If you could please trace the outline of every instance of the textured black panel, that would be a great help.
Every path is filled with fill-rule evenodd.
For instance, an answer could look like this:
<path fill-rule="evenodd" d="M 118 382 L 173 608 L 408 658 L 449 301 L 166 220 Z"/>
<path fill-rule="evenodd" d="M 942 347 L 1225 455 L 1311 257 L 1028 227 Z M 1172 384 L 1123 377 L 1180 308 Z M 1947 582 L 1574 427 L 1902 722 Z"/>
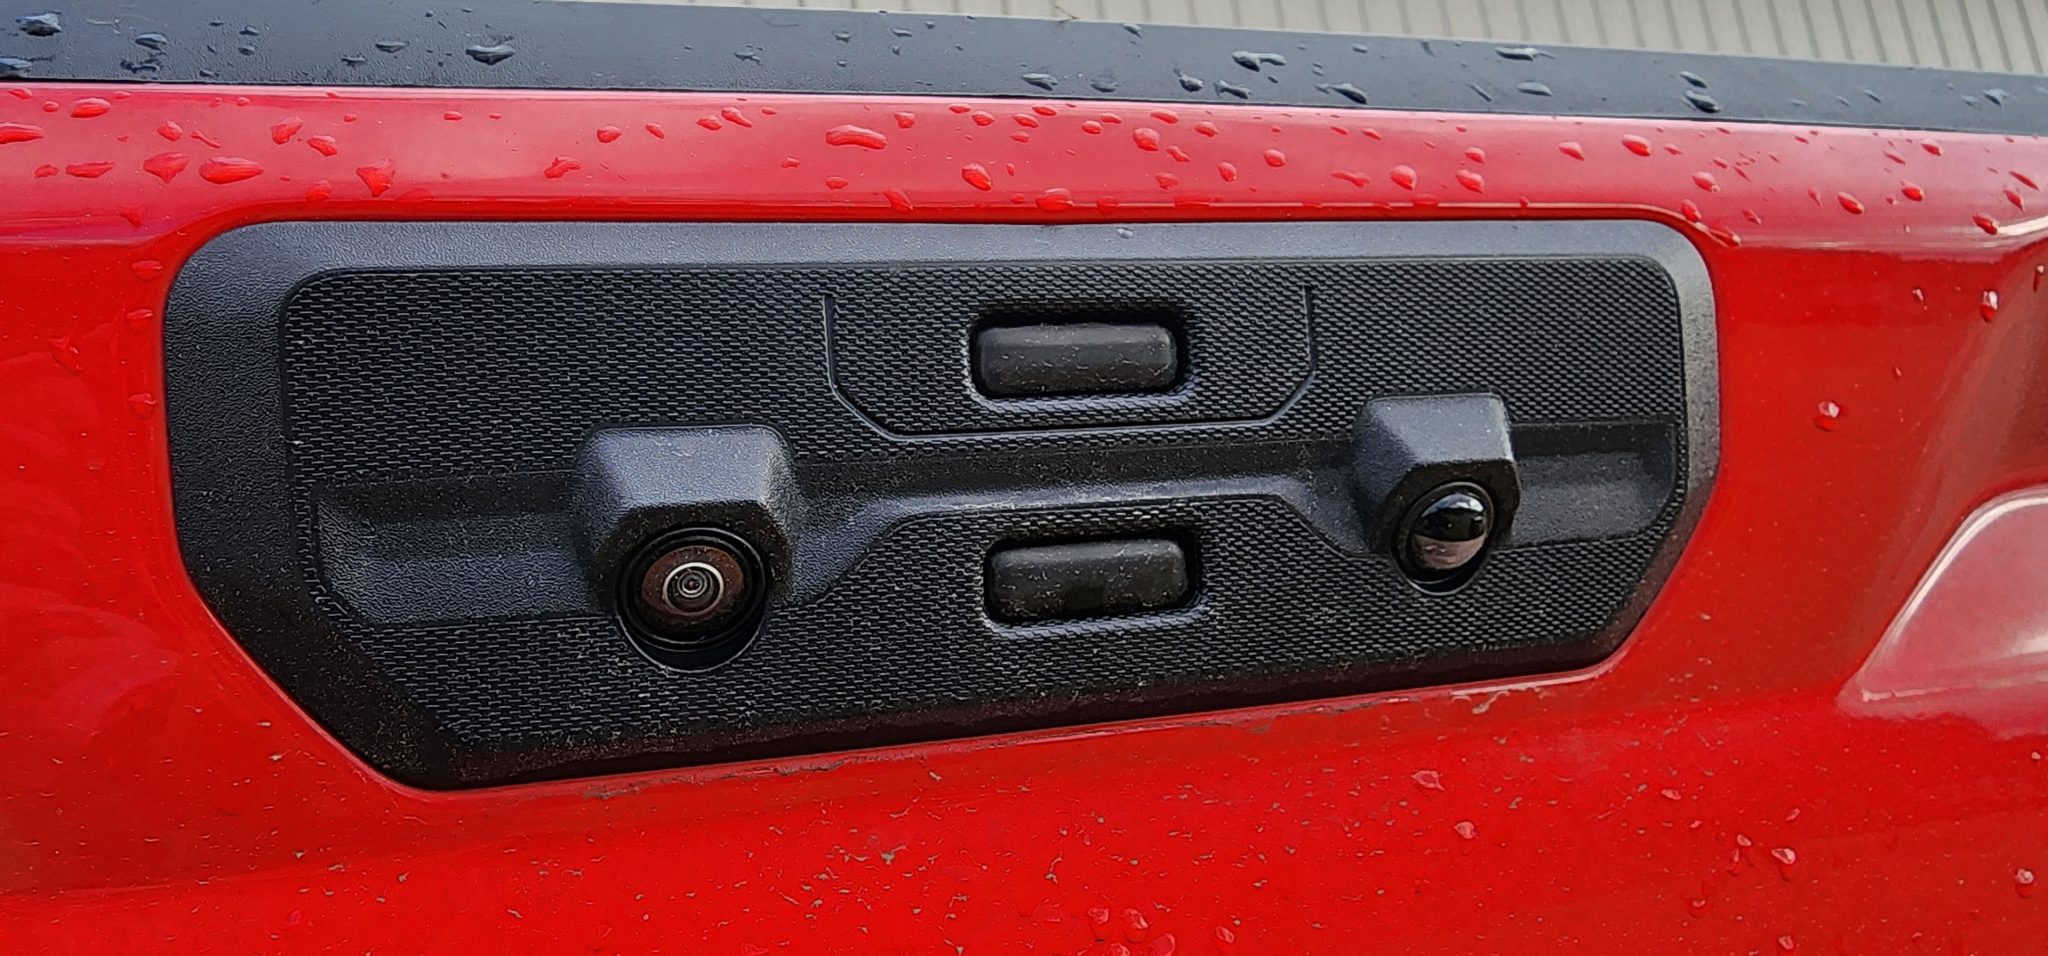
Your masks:
<path fill-rule="evenodd" d="M 575 264 L 576 236 L 536 248 L 503 246 L 506 268 L 347 266 L 346 226 L 263 226 L 215 243 L 180 280 L 170 316 L 170 405 L 181 537 L 200 588 L 238 636 L 336 732 L 388 771 L 437 787 L 567 772 L 578 766 L 695 761 L 1067 722 L 1584 663 L 1611 651 L 1651 590 L 1711 471 L 1711 338 L 1702 356 L 1703 275 L 1682 242 L 1655 226 L 1325 227 L 1296 232 L 1207 226 L 1257 256 L 1162 263 L 1132 261 L 1103 230 L 997 227 L 830 227 L 890 264 L 744 260 L 746 252 L 650 242 L 626 264 Z M 635 653 L 606 612 L 546 569 L 577 566 L 562 515 L 579 448 L 598 428 L 765 424 L 786 443 L 802 497 L 791 586 L 744 655 L 707 673 L 666 672 Z M 1517 540 L 1456 596 L 1422 595 L 1365 542 L 1345 481 L 1357 413 L 1374 396 L 1488 391 L 1504 398 L 1530 485 Z M 1162 424 L 1142 404 L 1083 398 L 1031 423 L 1087 426 L 1017 433 L 977 398 L 965 364 L 968 303 L 1094 301 L 1163 289 L 1189 304 L 1189 340 L 1222 343 L 1191 368 L 1217 404 L 1180 408 L 1204 420 Z M 982 576 L 988 549 L 1000 543 L 1153 536 L 1187 539 L 1201 558 L 1199 590 L 1188 606 L 1118 618 L 1001 626 L 986 617 Z M 903 267 L 932 244 L 1026 240 L 1082 249 L 1051 261 Z M 1281 235 L 1325 251 L 1330 228 L 1405 237 L 1458 254 L 1359 259 L 1297 251 Z M 1543 515 L 1605 482 L 1657 503 L 1592 531 Z M 432 572 L 398 607 L 364 570 L 404 559 Z M 902 363 L 868 363 L 922 348 L 958 359 L 945 377 L 913 379 Z M 387 681 L 404 702 L 368 715 L 344 673 Z M 217 369 L 272 341 L 276 381 Z M 896 345 L 851 345 L 843 321 L 851 302 Z M 251 545 L 275 496 L 286 559 Z M 236 258 L 267 241 L 305 258 L 268 266 Z M 881 429 L 847 395 L 895 414 L 908 436 Z M 359 226 L 435 246 L 435 227 Z M 463 256 L 491 262 L 490 227 L 474 228 Z M 1569 238 L 1615 233 L 1598 251 L 1573 251 Z M 249 272 L 274 276 L 253 292 L 222 281 Z M 254 427 L 224 425 L 227 408 L 256 409 Z M 269 435 L 283 436 L 281 458 L 266 464 Z M 1170 234 L 1131 253 L 1179 247 Z M 502 580 L 507 565 L 544 580 Z"/>

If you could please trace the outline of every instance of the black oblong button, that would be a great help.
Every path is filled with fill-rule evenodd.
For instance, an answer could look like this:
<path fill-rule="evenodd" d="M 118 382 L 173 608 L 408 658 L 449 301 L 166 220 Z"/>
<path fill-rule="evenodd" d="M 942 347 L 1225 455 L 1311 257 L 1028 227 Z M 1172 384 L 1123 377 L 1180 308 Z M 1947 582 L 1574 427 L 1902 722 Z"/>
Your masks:
<path fill-rule="evenodd" d="M 1161 324 L 1067 323 L 988 327 L 978 331 L 974 341 L 974 372 L 978 387 L 989 396 L 1014 397 L 1136 393 L 1170 390 L 1179 378 L 1179 351 L 1173 331 Z"/>
<path fill-rule="evenodd" d="M 1188 553 L 1177 540 L 1149 538 L 1002 548 L 992 553 L 988 561 L 987 602 L 991 615 L 1003 621 L 1025 621 L 1115 615 L 1173 607 L 1186 602 L 1192 589 Z"/>

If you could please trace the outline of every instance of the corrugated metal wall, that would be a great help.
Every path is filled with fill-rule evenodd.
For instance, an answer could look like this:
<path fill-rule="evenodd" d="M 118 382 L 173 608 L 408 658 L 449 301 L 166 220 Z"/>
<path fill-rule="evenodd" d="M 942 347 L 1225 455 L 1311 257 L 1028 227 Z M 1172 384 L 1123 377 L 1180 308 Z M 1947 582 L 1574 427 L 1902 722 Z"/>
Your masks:
<path fill-rule="evenodd" d="M 2048 0 L 710 0 L 739 5 L 981 14 L 1436 36 L 1597 46 L 1740 53 L 1784 57 L 1921 65 L 2035 74 L 2048 73 Z M 692 2 L 688 0 L 631 0 L 635 2 Z"/>

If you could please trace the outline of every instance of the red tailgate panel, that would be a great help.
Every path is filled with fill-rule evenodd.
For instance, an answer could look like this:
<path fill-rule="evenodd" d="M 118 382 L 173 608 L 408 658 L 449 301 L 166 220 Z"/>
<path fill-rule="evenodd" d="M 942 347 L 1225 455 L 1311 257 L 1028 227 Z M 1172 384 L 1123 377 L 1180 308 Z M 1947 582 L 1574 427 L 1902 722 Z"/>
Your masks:
<path fill-rule="evenodd" d="M 2021 952 L 2039 946 L 2048 918 L 2032 874 L 2048 871 L 2048 694 L 2021 653 L 1968 693 L 1923 693 L 1904 709 L 1844 692 L 1931 563 L 1972 510 L 2002 493 L 2048 481 L 2048 300 L 2043 219 L 2048 141 L 1986 135 L 1518 117 L 869 97 L 146 88 L 32 84 L 0 92 L 0 540 L 0 914 L 21 951 L 107 948 L 441 950 L 481 945 L 598 951 L 1199 953 L 1620 951 Z M 1661 220 L 1693 236 L 1716 287 L 1722 395 L 1720 480 L 1678 568 L 1620 655 L 1593 673 L 822 757 L 454 793 L 414 791 L 371 772 L 302 715 L 222 631 L 186 580 L 172 529 L 158 318 L 179 263 L 213 236 L 251 222 L 303 219 L 853 220 L 1011 223 L 1593 217 Z M 2048 590 L 2021 572 L 2007 591 L 2020 619 Z M 1920 620 L 1925 632 L 1964 640 L 1979 620 Z"/>

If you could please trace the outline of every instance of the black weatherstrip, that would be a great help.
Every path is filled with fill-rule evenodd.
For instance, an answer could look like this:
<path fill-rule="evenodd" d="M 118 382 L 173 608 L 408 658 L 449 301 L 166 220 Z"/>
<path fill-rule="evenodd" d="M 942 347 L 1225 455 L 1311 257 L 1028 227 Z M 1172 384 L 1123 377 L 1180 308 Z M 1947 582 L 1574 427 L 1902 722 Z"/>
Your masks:
<path fill-rule="evenodd" d="M 2048 134 L 2048 82 L 2039 77 L 1869 65 L 1586 48 L 1538 48 L 1480 42 L 1024 19 L 528 0 L 474 0 L 459 6 L 420 0 L 79 0 L 64 6 L 56 33 L 45 27 L 0 33 L 0 79 L 336 86 L 908 94 L 998 96 L 1681 119 Z M 12 11 L 21 17 L 45 12 L 41 5 Z"/>

